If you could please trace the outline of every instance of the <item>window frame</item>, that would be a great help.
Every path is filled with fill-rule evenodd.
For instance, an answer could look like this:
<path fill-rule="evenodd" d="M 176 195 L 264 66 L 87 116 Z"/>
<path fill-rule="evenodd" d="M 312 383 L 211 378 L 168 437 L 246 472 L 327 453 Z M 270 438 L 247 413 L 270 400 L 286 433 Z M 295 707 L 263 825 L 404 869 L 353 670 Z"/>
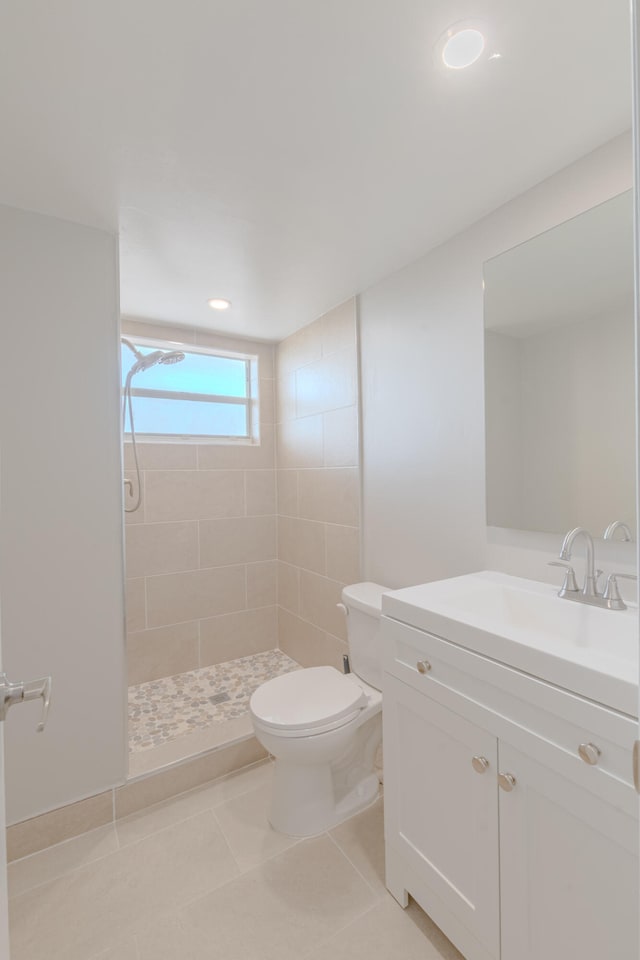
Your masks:
<path fill-rule="evenodd" d="M 240 436 L 222 434 L 216 435 L 177 433 L 153 433 L 135 432 L 136 443 L 190 443 L 220 445 L 260 445 L 259 390 L 258 355 L 231 351 L 179 341 L 145 336 L 138 336 L 134 333 L 121 334 L 136 346 L 167 351 L 180 351 L 225 359 L 241 360 L 245 362 L 246 397 L 233 397 L 222 394 L 206 394 L 164 390 L 134 386 L 135 380 L 131 380 L 131 398 L 140 397 L 163 399 L 191 400 L 244 406 L 246 410 L 247 434 Z M 124 381 L 128 368 L 122 368 L 120 394 L 124 400 Z M 123 442 L 131 442 L 131 430 L 123 430 Z M 123 344 L 123 349 L 130 354 L 129 348 Z M 136 358 L 131 353 L 132 365 Z"/>

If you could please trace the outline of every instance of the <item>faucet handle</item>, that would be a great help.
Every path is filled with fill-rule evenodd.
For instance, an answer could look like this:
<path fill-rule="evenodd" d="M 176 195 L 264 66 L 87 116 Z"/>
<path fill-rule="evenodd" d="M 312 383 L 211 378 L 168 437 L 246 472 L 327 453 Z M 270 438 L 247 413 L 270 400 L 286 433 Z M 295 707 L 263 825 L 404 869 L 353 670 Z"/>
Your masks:
<path fill-rule="evenodd" d="M 617 581 L 619 579 L 639 580 L 637 575 L 618 573 L 613 573 L 608 576 L 605 590 L 602 598 L 607 601 L 611 609 L 625 610 L 626 606 L 619 592 Z"/>
<path fill-rule="evenodd" d="M 571 564 L 560 560 L 555 560 L 549 561 L 547 565 L 560 567 L 566 570 L 564 582 L 557 596 L 563 596 L 569 592 L 579 592 L 579 588 L 576 581 L 575 572 Z"/>

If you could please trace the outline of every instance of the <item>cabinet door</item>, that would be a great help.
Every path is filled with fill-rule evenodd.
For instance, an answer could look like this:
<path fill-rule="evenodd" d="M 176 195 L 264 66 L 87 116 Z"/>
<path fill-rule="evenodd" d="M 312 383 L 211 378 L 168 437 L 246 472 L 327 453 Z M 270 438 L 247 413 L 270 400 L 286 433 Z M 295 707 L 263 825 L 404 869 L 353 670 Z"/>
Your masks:
<path fill-rule="evenodd" d="M 407 890 L 464 953 L 468 960 L 499 956 L 499 931 L 497 783 L 497 739 L 480 727 L 387 674 L 384 687 L 385 819 L 387 846 L 388 886 L 401 903 Z M 488 762 L 485 771 L 477 759 L 477 773 L 472 762 L 475 756 Z"/>
<path fill-rule="evenodd" d="M 500 772 L 512 774 L 516 782 L 511 792 L 500 791 L 500 835 L 502 960 L 566 960 L 570 956 L 582 960 L 638 960 L 638 895 L 637 820 L 566 778 L 531 759 L 526 754 L 500 742 Z"/>

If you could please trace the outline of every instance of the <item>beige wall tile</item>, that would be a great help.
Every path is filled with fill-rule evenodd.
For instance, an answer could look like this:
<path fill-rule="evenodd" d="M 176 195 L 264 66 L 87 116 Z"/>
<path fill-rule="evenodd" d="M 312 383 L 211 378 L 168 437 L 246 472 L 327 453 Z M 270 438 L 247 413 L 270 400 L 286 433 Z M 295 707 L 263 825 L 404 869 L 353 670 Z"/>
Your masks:
<path fill-rule="evenodd" d="M 277 563 L 275 559 L 267 562 L 249 563 L 246 568 L 247 580 L 247 607 L 254 608 L 277 604 Z"/>
<path fill-rule="evenodd" d="M 133 510 L 130 512 L 125 509 L 124 519 L 125 527 L 133 527 L 140 523 L 144 523 L 144 496 L 140 505 L 137 510 Z M 131 502 L 128 492 L 126 495 L 127 504 Z M 144 478 L 142 482 L 144 483 Z"/>
<path fill-rule="evenodd" d="M 343 672 L 343 656 L 348 653 L 347 643 L 318 628 L 283 609 L 279 608 L 278 616 L 279 624 L 279 646 L 281 650 L 304 667 L 330 665 Z"/>
<path fill-rule="evenodd" d="M 196 569 L 198 565 L 198 530 L 196 521 L 180 522 L 148 523 L 127 527 L 126 532 L 126 572 L 129 577 L 137 577 Z"/>
<path fill-rule="evenodd" d="M 326 355 L 344 349 L 356 350 L 357 325 L 356 302 L 355 298 L 351 298 L 324 315 L 320 320 L 322 332 L 322 354 Z"/>
<path fill-rule="evenodd" d="M 334 409 L 355 404 L 357 399 L 357 371 L 355 351 L 343 350 L 314 362 L 296 371 L 296 414 L 298 418 L 312 415 Z"/>
<path fill-rule="evenodd" d="M 276 555 L 276 516 L 258 516 L 200 521 L 200 563 L 203 568 L 274 559 Z"/>
<path fill-rule="evenodd" d="M 278 470 L 276 475 L 277 477 L 277 510 L 280 515 L 294 517 L 298 516 L 298 486 L 297 471 L 293 470 Z"/>
<path fill-rule="evenodd" d="M 285 653 L 303 666 L 320 665 L 324 663 L 322 656 L 325 635 L 324 631 L 282 608 L 278 610 L 278 625 L 279 647 Z"/>
<path fill-rule="evenodd" d="M 278 517 L 278 557 L 284 562 L 323 574 L 325 573 L 325 535 L 324 524 L 295 518 Z"/>
<path fill-rule="evenodd" d="M 273 467 L 275 462 L 274 429 L 273 424 L 262 424 L 260 430 L 260 444 L 202 444 L 198 446 L 199 465 L 201 470 L 243 469 L 268 469 Z"/>
<path fill-rule="evenodd" d="M 186 520 L 219 517 L 241 516 L 245 512 L 243 476 L 236 471 L 220 470 L 201 470 L 197 471 L 147 471 L 145 479 L 145 514 L 147 522 Z"/>
<path fill-rule="evenodd" d="M 141 470 L 148 470 L 197 469 L 197 445 L 192 443 L 157 443 L 137 441 L 138 462 Z M 131 442 L 125 442 L 124 447 L 124 466 L 129 470 L 134 469 L 134 461 Z"/>
<path fill-rule="evenodd" d="M 313 467 L 321 467 L 323 463 L 323 420 L 321 414 L 297 420 L 287 421 L 279 424 L 277 428 L 277 464 L 279 469 L 289 469 Z"/>
<path fill-rule="evenodd" d="M 128 684 L 134 685 L 196 669 L 199 665 L 199 625 L 197 620 L 130 634 L 127 639 Z"/>
<path fill-rule="evenodd" d="M 126 621 L 127 631 L 138 631 L 144 629 L 146 625 L 146 610 L 145 587 L 145 580 L 141 578 L 139 579 L 130 579 L 126 580 Z"/>
<path fill-rule="evenodd" d="M 300 617 L 343 640 L 347 641 L 347 634 L 345 616 L 336 606 L 341 600 L 342 584 L 302 569 L 300 573 Z"/>
<path fill-rule="evenodd" d="M 141 524 L 145 522 L 144 509 L 144 496 L 139 506 L 135 511 L 124 511 L 125 527 Z M 135 475 L 125 469 L 123 478 L 132 480 L 134 484 L 134 492 L 135 490 Z M 125 505 L 134 504 L 127 491 L 125 494 Z M 141 482 L 144 488 L 144 473 L 142 473 Z"/>
<path fill-rule="evenodd" d="M 259 381 L 259 387 L 258 394 L 259 398 L 260 420 L 261 424 L 273 424 L 275 421 L 275 381 L 270 379 L 261 378 Z M 255 395 L 252 388 L 252 396 Z"/>
<path fill-rule="evenodd" d="M 299 330 L 278 344 L 276 361 L 277 371 L 277 377 L 281 378 L 292 371 L 321 357 L 322 351 L 322 330 L 320 321 L 316 321 Z"/>
<path fill-rule="evenodd" d="M 30 854 L 111 822 L 113 818 L 113 794 L 111 790 L 92 797 L 57 809 L 42 815 L 7 827 L 7 856 L 9 861 L 17 860 Z"/>
<path fill-rule="evenodd" d="M 300 605 L 299 592 L 300 570 L 298 567 L 279 561 L 278 564 L 278 605 L 295 614 L 299 613 Z"/>
<path fill-rule="evenodd" d="M 330 634 L 325 632 L 319 645 L 315 648 L 316 662 L 311 662 L 307 665 L 329 665 L 334 667 L 341 672 L 343 671 L 343 657 L 348 654 L 348 643 Z"/>
<path fill-rule="evenodd" d="M 325 528 L 326 544 L 326 572 L 327 576 L 344 584 L 351 584 L 359 582 L 361 578 L 360 567 L 360 546 L 359 529 L 355 527 L 326 524 Z"/>
<path fill-rule="evenodd" d="M 271 515 L 276 514 L 276 479 L 274 469 L 268 470 L 254 470 L 245 472 L 246 516 Z"/>
<path fill-rule="evenodd" d="M 358 466 L 359 462 L 358 425 L 357 405 L 327 412 L 323 416 L 324 460 L 324 467 Z"/>
<path fill-rule="evenodd" d="M 296 379 L 295 370 L 284 375 L 274 382 L 276 386 L 276 422 L 279 423 L 286 421 L 296 419 Z"/>
<path fill-rule="evenodd" d="M 359 488 L 357 300 L 350 299 L 280 344 L 276 353 L 277 382 L 276 413 L 277 422 L 278 550 L 278 595 L 281 644 L 289 644 L 291 655 L 307 665 L 333 663 L 340 668 L 345 649 L 345 625 L 335 609 L 342 584 L 359 580 Z"/>
<path fill-rule="evenodd" d="M 115 790 L 115 806 L 117 818 L 125 817 L 146 807 L 218 778 L 236 770 L 265 758 L 268 754 L 253 736 L 242 742 L 218 749 L 206 755 L 184 763 L 165 771 L 125 785 Z"/>
<path fill-rule="evenodd" d="M 247 656 L 267 650 L 275 649 L 278 645 L 277 618 L 276 606 L 243 611 L 201 621 L 200 666 L 207 666 Z"/>
<path fill-rule="evenodd" d="M 359 525 L 359 472 L 357 468 L 332 468 L 300 471 L 298 479 L 298 505 L 300 517 L 353 526 Z"/>
<path fill-rule="evenodd" d="M 154 627 L 205 618 L 244 609 L 246 604 L 245 566 L 229 566 L 147 578 L 148 626 Z"/>

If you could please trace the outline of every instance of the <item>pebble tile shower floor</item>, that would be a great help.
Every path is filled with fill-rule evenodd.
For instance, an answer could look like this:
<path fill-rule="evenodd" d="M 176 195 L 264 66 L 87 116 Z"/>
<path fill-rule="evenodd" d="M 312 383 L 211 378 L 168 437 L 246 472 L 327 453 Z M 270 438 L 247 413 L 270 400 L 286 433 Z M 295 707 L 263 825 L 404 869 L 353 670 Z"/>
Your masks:
<path fill-rule="evenodd" d="M 149 750 L 213 725 L 218 725 L 247 716 L 250 696 L 259 685 L 272 678 L 300 668 L 298 664 L 279 650 L 275 649 L 166 678 L 129 687 L 129 747 L 131 754 Z"/>

